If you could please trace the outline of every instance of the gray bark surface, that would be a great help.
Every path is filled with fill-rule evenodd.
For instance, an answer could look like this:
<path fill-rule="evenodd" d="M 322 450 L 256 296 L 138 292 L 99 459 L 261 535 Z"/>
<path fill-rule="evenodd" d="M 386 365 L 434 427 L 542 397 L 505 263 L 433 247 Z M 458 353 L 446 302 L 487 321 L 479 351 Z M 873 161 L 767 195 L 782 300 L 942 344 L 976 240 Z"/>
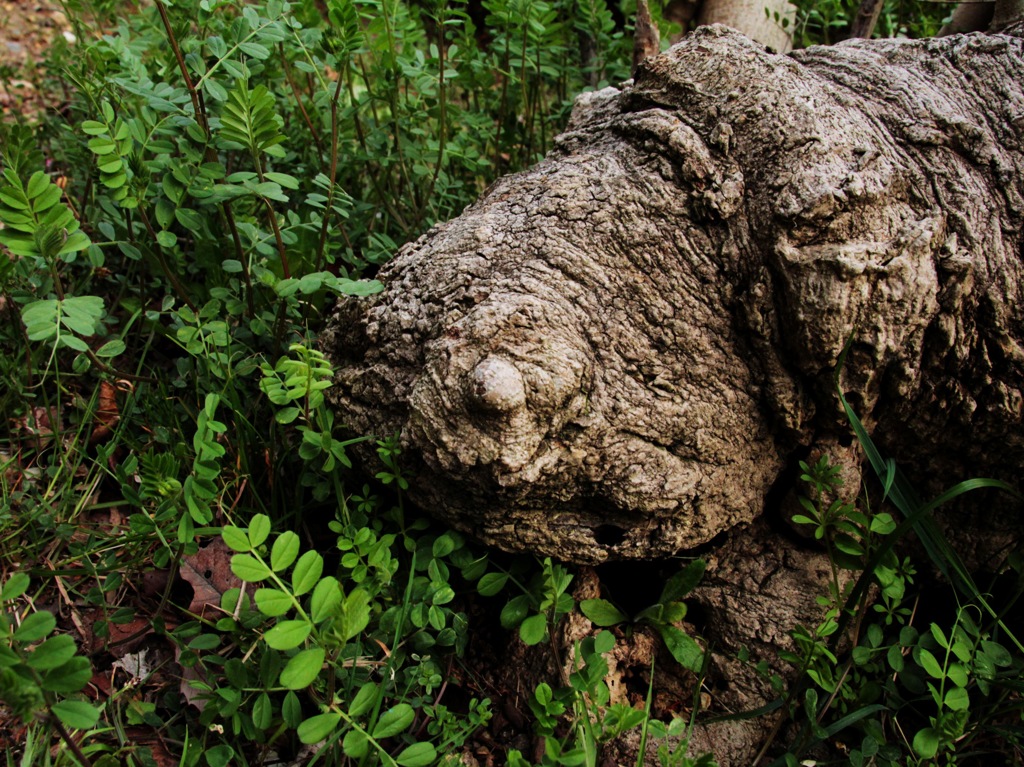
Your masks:
<path fill-rule="evenodd" d="M 339 372 L 328 395 L 343 421 L 357 433 L 400 434 L 417 504 L 487 543 L 591 564 L 611 558 L 653 558 L 692 548 L 762 513 L 767 493 L 793 456 L 813 445 L 836 444 L 848 430 L 834 394 L 832 374 L 843 345 L 853 340 L 841 385 L 884 447 L 919 477 L 950 481 L 980 473 L 1016 479 L 1024 463 L 1021 234 L 1024 103 L 1022 40 L 1014 35 L 963 35 L 923 41 L 862 41 L 777 56 L 725 27 L 709 27 L 642 65 L 633 84 L 580 97 L 568 128 L 551 154 L 531 170 L 502 179 L 463 214 L 405 247 L 382 273 L 384 293 L 341 303 L 321 340 Z M 1010 531 L 1020 529 L 1019 515 L 1000 517 Z"/>

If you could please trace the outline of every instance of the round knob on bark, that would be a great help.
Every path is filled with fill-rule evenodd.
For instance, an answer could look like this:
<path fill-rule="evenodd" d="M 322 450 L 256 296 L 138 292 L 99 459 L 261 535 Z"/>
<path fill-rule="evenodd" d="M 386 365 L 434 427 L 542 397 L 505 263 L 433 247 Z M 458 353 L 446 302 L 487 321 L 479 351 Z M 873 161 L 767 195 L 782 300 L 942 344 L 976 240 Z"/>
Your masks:
<path fill-rule="evenodd" d="M 522 408 L 527 401 L 522 374 L 510 363 L 500 358 L 488 357 L 476 365 L 472 373 L 470 385 L 472 399 L 481 409 L 499 413 L 507 413 Z"/>

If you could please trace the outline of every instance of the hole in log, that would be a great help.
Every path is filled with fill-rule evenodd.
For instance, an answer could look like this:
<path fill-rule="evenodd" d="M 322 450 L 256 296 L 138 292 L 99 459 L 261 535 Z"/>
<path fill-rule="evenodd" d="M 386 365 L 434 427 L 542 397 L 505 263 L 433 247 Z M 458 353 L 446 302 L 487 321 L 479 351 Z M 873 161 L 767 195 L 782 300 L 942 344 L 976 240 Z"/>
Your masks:
<path fill-rule="evenodd" d="M 609 524 L 605 524 L 596 527 L 592 529 L 595 542 L 601 546 L 612 547 L 621 543 L 626 538 L 626 531 L 618 526 Z"/>
<path fill-rule="evenodd" d="M 622 561 L 598 565 L 595 569 L 600 582 L 602 595 L 631 617 L 648 607 L 657 603 L 668 576 L 664 563 L 651 562 Z"/>

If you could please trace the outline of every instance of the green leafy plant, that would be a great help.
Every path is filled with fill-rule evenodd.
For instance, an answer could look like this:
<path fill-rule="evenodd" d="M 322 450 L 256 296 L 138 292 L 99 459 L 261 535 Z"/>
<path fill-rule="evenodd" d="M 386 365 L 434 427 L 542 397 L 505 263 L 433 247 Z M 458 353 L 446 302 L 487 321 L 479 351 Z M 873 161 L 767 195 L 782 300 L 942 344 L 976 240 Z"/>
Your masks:
<path fill-rule="evenodd" d="M 535 718 L 535 730 L 545 743 L 542 765 L 596 765 L 601 744 L 644 723 L 647 713 L 624 703 L 609 704 L 610 694 L 605 679 L 609 666 L 602 656 L 614 648 L 615 640 L 611 632 L 603 631 L 594 636 L 586 638 L 575 646 L 576 669 L 568 676 L 569 685 L 556 691 L 543 682 L 538 685 L 529 704 Z M 509 767 L 525 767 L 530 764 L 519 751 L 511 750 L 508 756 Z M 568 714 L 571 724 L 568 736 L 558 737 L 557 732 L 562 721 Z"/>
<path fill-rule="evenodd" d="M 0 590 L 0 602 L 5 607 L 0 616 L 0 701 L 28 725 L 41 718 L 55 729 L 66 746 L 76 753 L 82 766 L 91 764 L 67 729 L 89 730 L 97 724 L 101 712 L 87 701 L 74 697 L 90 682 L 92 670 L 88 659 L 79 655 L 73 638 L 66 634 L 53 634 L 57 621 L 50 612 L 38 611 L 19 614 L 14 603 L 25 595 L 30 585 L 29 575 L 17 573 L 8 578 Z"/>
<path fill-rule="evenodd" d="M 449 759 L 490 716 L 489 702 L 453 672 L 470 639 L 466 601 L 518 585 L 501 618 L 530 644 L 548 642 L 566 677 L 536 691 L 533 708 L 551 762 L 591 761 L 609 737 L 638 725 L 656 742 L 686 730 L 609 700 L 602 680 L 608 632 L 570 647 L 557 647 L 558 625 L 574 608 L 571 569 L 554 562 L 500 569 L 456 532 L 437 530 L 404 502 L 410 478 L 395 436 L 354 434 L 335 422 L 322 398 L 333 375 L 313 342 L 336 296 L 364 296 L 382 289 L 372 274 L 399 246 L 468 205 L 499 174 L 521 168 L 547 153 L 576 93 L 628 78 L 631 39 L 606 2 L 557 0 L 485 0 L 483 20 L 461 4 L 336 0 L 181 0 L 129 7 L 108 0 L 62 2 L 79 43 L 73 48 L 59 40 L 25 78 L 57 95 L 45 121 L 0 127 L 0 351 L 4 421 L 0 438 L 0 554 L 24 568 L 4 586 L 3 702 L 28 720 L 19 766 L 179 762 L 183 767 L 253 765 L 316 744 L 320 761 L 422 765 Z M 890 553 L 894 540 L 916 528 L 942 563 L 946 552 L 914 506 L 891 533 L 883 514 L 829 505 L 812 492 L 805 514 L 836 563 L 827 603 L 834 623 L 804 631 L 809 684 L 798 706 L 815 722 L 800 745 L 856 730 L 862 762 L 928 750 L 945 759 L 1012 717 L 1020 649 L 956 566 L 943 565 L 959 586 L 963 615 L 940 629 L 950 648 L 913 626 L 914 564 Z M 701 666 L 701 648 L 678 627 L 698 564 L 669 582 L 657 603 L 633 617 L 600 600 L 580 607 L 604 626 L 642 620 L 657 628 L 675 658 L 692 670 Z M 233 564 L 250 585 L 226 591 L 200 615 L 175 602 L 179 572 L 217 537 L 234 545 Z M 107 675 L 125 644 L 143 641 L 174 648 L 176 665 L 162 665 L 145 691 L 121 688 L 94 705 L 78 697 L 88 664 Z M 853 6 L 807 6 L 798 27 L 806 42 L 840 36 Z M 883 35 L 935 25 L 919 4 L 886 4 L 879 27 Z M 94 631 L 92 654 L 73 646 L 68 627 L 31 603 L 60 606 Z M 153 728 L 168 755 L 130 741 L 127 726 Z M 657 750 L 664 764 L 707 764 L 664 741 Z M 50 750 L 62 727 L 82 730 L 73 752 Z M 366 438 L 375 466 L 351 467 L 350 449 Z M 891 499 L 911 499 L 894 471 L 885 470 Z M 182 707 L 180 668 L 199 697 Z M 24 573 L 46 598 L 29 598 Z M 910 737 L 896 738 L 895 716 Z M 851 637 L 849 658 L 837 644 Z M 970 715 L 960 715 L 966 689 Z"/>
<path fill-rule="evenodd" d="M 681 600 L 700 582 L 707 564 L 698 558 L 667 580 L 656 603 L 644 609 L 631 619 L 608 600 L 602 599 L 583 600 L 580 604 L 581 612 L 597 626 L 611 626 L 626 623 L 647 623 L 657 630 L 674 659 L 690 671 L 699 672 L 704 665 L 704 653 L 695 640 L 676 626 L 686 617 L 687 605 Z"/>
<path fill-rule="evenodd" d="M 791 633 L 795 649 L 783 655 L 797 667 L 804 679 L 783 695 L 784 717 L 777 720 L 776 732 L 786 716 L 801 723 L 800 736 L 775 763 L 792 765 L 806 749 L 836 737 L 855 740 L 847 756 L 851 765 L 955 763 L 999 721 L 1020 721 L 1019 707 L 1009 702 L 1019 692 L 1019 669 L 1024 667 L 1024 649 L 943 536 L 931 515 L 935 507 L 980 486 L 1016 493 L 1006 483 L 984 479 L 964 481 L 927 503 L 920 500 L 894 461 L 884 459 L 840 390 L 839 395 L 855 432 L 883 487 L 883 502 L 889 501 L 904 518 L 899 524 L 889 513 L 862 511 L 852 504 L 838 500 L 838 472 L 824 458 L 812 466 L 802 463 L 803 479 L 812 489 L 811 497 L 801 500 L 805 513 L 794 516 L 795 523 L 813 527 L 814 537 L 826 545 L 833 572 L 828 595 L 818 598 L 824 610 L 823 620 L 814 628 L 796 626 Z M 913 529 L 958 604 L 952 623 L 944 627 L 933 620 L 923 632 L 913 625 L 917 610 L 908 606 L 917 571 L 907 556 L 897 556 L 895 544 Z M 1019 743 L 1014 727 L 999 726 L 999 735 Z M 853 576 L 840 579 L 842 569 Z M 768 738 L 763 754 L 775 739 Z"/>

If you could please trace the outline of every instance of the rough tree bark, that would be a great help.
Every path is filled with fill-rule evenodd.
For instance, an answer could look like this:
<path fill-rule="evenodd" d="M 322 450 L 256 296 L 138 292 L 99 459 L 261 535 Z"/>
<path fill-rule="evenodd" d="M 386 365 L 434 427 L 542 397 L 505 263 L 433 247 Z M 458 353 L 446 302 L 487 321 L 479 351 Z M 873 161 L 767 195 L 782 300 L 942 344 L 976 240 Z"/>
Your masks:
<path fill-rule="evenodd" d="M 502 179 L 464 213 L 406 247 L 382 273 L 384 293 L 340 304 L 322 340 L 339 371 L 330 396 L 341 419 L 359 433 L 400 434 L 415 502 L 489 544 L 583 563 L 664 556 L 710 543 L 708 576 L 693 598 L 710 618 L 703 628 L 722 647 L 745 645 L 770 662 L 788 627 L 814 621 L 827 563 L 759 517 L 795 460 L 822 449 L 847 462 L 854 489 L 858 470 L 832 380 L 838 356 L 851 343 L 840 384 L 879 442 L 920 481 L 943 484 L 978 473 L 1016 480 L 1024 466 L 1024 313 L 1021 309 L 1024 180 L 1024 44 L 1018 34 L 956 36 L 924 41 L 856 41 L 779 56 L 723 27 L 710 27 L 640 66 L 633 85 L 582 96 L 554 152 L 532 170 Z M 754 721 L 722 731 L 699 731 L 696 743 L 714 745 L 721 764 L 748 764 L 765 724 Z M 721 655 L 712 670 L 728 709 L 757 705 L 770 694 Z M 1021 531 L 1019 511 L 988 497 L 979 522 L 991 551 Z"/>
<path fill-rule="evenodd" d="M 853 340 L 842 384 L 871 427 L 898 458 L 945 479 L 977 472 L 1013 477 L 1024 464 L 1021 383 L 1021 139 L 1024 123 L 1020 37 L 1010 35 L 953 37 L 926 41 L 856 41 L 779 57 L 723 27 L 706 28 L 642 67 L 633 86 L 582 96 L 556 151 L 530 171 L 502 179 L 465 213 L 406 247 L 381 275 L 387 289 L 375 298 L 342 303 L 322 341 L 339 369 L 332 399 L 343 420 L 359 432 L 400 435 L 414 475 L 413 498 L 457 527 L 507 549 L 528 549 L 579 562 L 662 556 L 693 547 L 761 513 L 768 490 L 794 454 L 807 445 L 835 443 L 847 433 L 833 393 L 832 372 L 842 347 Z"/>

